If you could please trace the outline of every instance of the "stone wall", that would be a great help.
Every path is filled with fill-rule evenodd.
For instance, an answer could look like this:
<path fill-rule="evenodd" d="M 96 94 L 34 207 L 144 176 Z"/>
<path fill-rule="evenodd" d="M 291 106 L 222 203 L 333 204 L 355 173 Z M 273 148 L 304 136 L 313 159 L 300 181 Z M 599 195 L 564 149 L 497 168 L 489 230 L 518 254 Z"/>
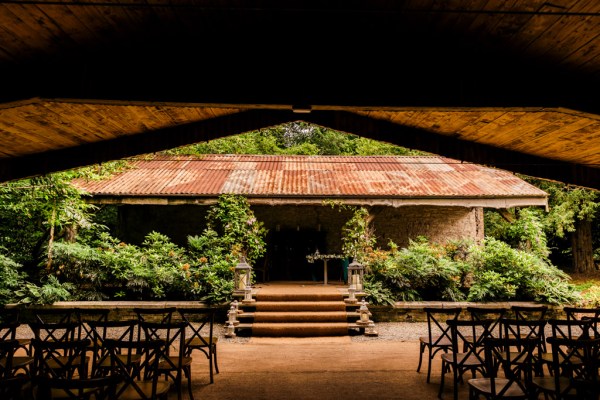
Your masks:
<path fill-rule="evenodd" d="M 377 207 L 372 209 L 373 224 L 378 241 L 377 246 L 386 248 L 390 240 L 402 247 L 408 245 L 409 239 L 414 239 L 418 236 L 426 236 L 433 242 L 445 242 L 452 239 L 471 238 L 479 240 L 483 238 L 483 210 L 478 208 L 421 206 L 406 206 L 397 208 L 389 207 Z M 185 205 L 153 206 L 119 206 L 119 237 L 127 242 L 140 244 L 149 232 L 155 230 L 168 236 L 176 243 L 183 245 L 187 242 L 187 236 L 201 233 L 203 229 L 207 210 L 207 206 Z M 263 222 L 272 236 L 279 232 L 305 232 L 309 235 L 322 236 L 326 247 L 320 250 L 332 253 L 341 253 L 341 233 L 344 225 L 351 215 L 348 211 L 340 211 L 327 206 L 251 206 L 258 220 Z"/>

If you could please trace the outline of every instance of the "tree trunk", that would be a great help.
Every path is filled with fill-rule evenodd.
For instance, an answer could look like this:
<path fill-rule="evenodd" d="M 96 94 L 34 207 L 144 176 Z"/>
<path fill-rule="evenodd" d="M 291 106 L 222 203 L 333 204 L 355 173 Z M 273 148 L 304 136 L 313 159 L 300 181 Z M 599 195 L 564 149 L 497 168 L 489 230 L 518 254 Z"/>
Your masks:
<path fill-rule="evenodd" d="M 52 213 L 50 227 L 50 231 L 48 245 L 47 260 L 46 269 L 50 271 L 52 264 L 52 249 L 54 238 L 55 227 L 56 211 L 56 207 L 54 207 Z"/>
<path fill-rule="evenodd" d="M 572 242 L 572 247 L 574 270 L 578 273 L 589 273 L 595 271 L 595 265 L 593 259 L 593 254 L 592 235 L 591 222 L 586 220 L 578 220 L 576 223 L 576 229 L 571 236 Z"/>

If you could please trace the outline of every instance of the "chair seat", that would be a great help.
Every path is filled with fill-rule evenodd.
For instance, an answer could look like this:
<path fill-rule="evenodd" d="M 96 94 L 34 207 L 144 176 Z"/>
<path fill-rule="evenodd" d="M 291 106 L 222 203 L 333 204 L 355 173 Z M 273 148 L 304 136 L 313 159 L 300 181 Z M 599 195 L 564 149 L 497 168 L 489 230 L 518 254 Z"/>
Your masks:
<path fill-rule="evenodd" d="M 473 366 L 471 367 L 481 366 L 482 364 L 481 359 L 476 356 L 471 354 L 461 353 L 456 353 L 456 359 L 458 363 L 467 368 Z M 445 353 L 440 357 L 445 361 L 451 364 L 454 363 L 454 353 Z"/>
<path fill-rule="evenodd" d="M 138 365 L 141 363 L 142 357 L 140 354 L 127 355 L 123 354 L 122 355 L 118 355 L 117 358 L 127 365 L 127 361 L 131 365 Z M 100 364 L 98 367 L 103 368 L 110 368 L 111 366 L 111 360 L 109 359 L 104 359 Z"/>
<path fill-rule="evenodd" d="M 203 341 L 199 338 L 194 338 L 186 340 L 186 346 L 192 348 L 198 348 L 207 347 L 207 344 L 211 344 L 210 342 L 210 338 L 208 337 L 202 337 Z M 213 345 L 216 345 L 218 342 L 218 337 L 213 337 L 212 342 Z"/>
<path fill-rule="evenodd" d="M 505 378 L 495 378 L 496 393 L 502 393 L 503 398 L 509 398 L 513 397 L 517 398 L 522 397 L 526 397 L 526 394 L 518 384 Z M 490 395 L 492 394 L 491 379 L 489 378 L 474 378 L 468 380 L 468 384 L 481 393 Z M 502 392 L 507 385 L 511 385 L 506 390 L 506 392 Z"/>
<path fill-rule="evenodd" d="M 59 356 L 61 357 L 57 357 L 54 359 L 50 359 L 46 361 L 47 366 L 50 368 L 54 369 L 58 368 L 62 368 L 61 362 L 62 363 L 68 363 L 70 359 L 69 357 L 63 356 Z M 81 364 L 76 361 L 71 361 L 70 363 L 71 367 L 79 367 Z M 85 365 L 89 364 L 90 358 L 91 357 L 87 356 L 85 358 Z"/>
<path fill-rule="evenodd" d="M 135 400 L 144 399 L 137 391 L 135 387 L 129 386 L 123 392 L 118 395 L 118 400 Z M 170 381 L 161 381 L 163 380 L 157 382 L 156 391 L 156 397 L 159 398 L 163 396 L 166 396 L 170 389 L 171 385 Z M 153 384 L 149 381 L 138 381 L 137 384 L 138 388 L 145 394 L 146 398 L 151 398 L 152 394 L 152 388 Z M 119 393 L 124 384 L 124 383 L 117 385 L 117 393 Z"/>
<path fill-rule="evenodd" d="M 158 370 L 160 371 L 171 370 L 173 369 L 173 365 L 180 365 L 179 357 L 169 357 L 170 362 L 165 360 L 161 360 L 159 363 Z M 182 357 L 181 361 L 181 365 L 185 367 L 189 366 L 192 364 L 193 358 L 191 357 Z"/>
<path fill-rule="evenodd" d="M 439 337 L 432 337 L 431 342 L 430 341 L 428 336 L 422 336 L 418 338 L 420 342 L 426 344 L 430 344 L 435 343 L 437 348 L 438 347 L 451 347 L 452 344 L 450 339 L 446 338 L 446 337 L 439 339 Z"/>
<path fill-rule="evenodd" d="M 69 391 L 65 389 L 57 389 L 53 388 L 51 391 L 51 399 L 74 399 L 76 394 L 81 394 L 81 398 L 86 398 L 93 395 L 93 393 L 99 392 L 100 389 L 96 388 L 85 388 L 80 391 L 76 389 Z"/>
<path fill-rule="evenodd" d="M 533 385 L 539 388 L 545 392 L 555 392 L 555 376 L 546 376 L 544 377 L 534 377 L 532 380 Z M 566 388 L 570 386 L 570 382 L 569 378 L 563 377 L 559 377 L 559 382 L 561 389 L 562 387 Z M 563 394 L 571 395 L 575 395 L 575 391 L 572 387 L 568 392 Z"/>

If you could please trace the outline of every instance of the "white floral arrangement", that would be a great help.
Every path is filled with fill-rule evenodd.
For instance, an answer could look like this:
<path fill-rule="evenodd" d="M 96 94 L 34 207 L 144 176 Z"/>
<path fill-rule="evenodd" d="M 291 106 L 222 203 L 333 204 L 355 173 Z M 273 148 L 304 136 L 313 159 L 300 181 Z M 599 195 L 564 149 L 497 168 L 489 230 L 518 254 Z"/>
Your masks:
<path fill-rule="evenodd" d="M 320 254 L 318 251 L 313 254 L 310 254 L 306 256 L 307 260 L 309 263 L 313 263 L 317 260 L 332 259 L 341 259 L 345 258 L 345 256 L 341 254 Z"/>

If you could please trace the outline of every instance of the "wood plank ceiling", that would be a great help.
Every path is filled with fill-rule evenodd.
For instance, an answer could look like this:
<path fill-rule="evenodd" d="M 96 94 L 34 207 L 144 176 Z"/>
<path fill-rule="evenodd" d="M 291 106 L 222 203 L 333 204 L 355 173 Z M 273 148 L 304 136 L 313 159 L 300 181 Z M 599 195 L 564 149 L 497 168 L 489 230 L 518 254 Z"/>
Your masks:
<path fill-rule="evenodd" d="M 600 189 L 600 104 L 597 100 L 600 86 L 600 1 L 535 0 L 373 1 L 296 0 L 292 1 L 124 0 L 0 0 L 0 182 L 149 152 L 297 120 L 301 120 L 462 160 L 587 187 Z"/>

